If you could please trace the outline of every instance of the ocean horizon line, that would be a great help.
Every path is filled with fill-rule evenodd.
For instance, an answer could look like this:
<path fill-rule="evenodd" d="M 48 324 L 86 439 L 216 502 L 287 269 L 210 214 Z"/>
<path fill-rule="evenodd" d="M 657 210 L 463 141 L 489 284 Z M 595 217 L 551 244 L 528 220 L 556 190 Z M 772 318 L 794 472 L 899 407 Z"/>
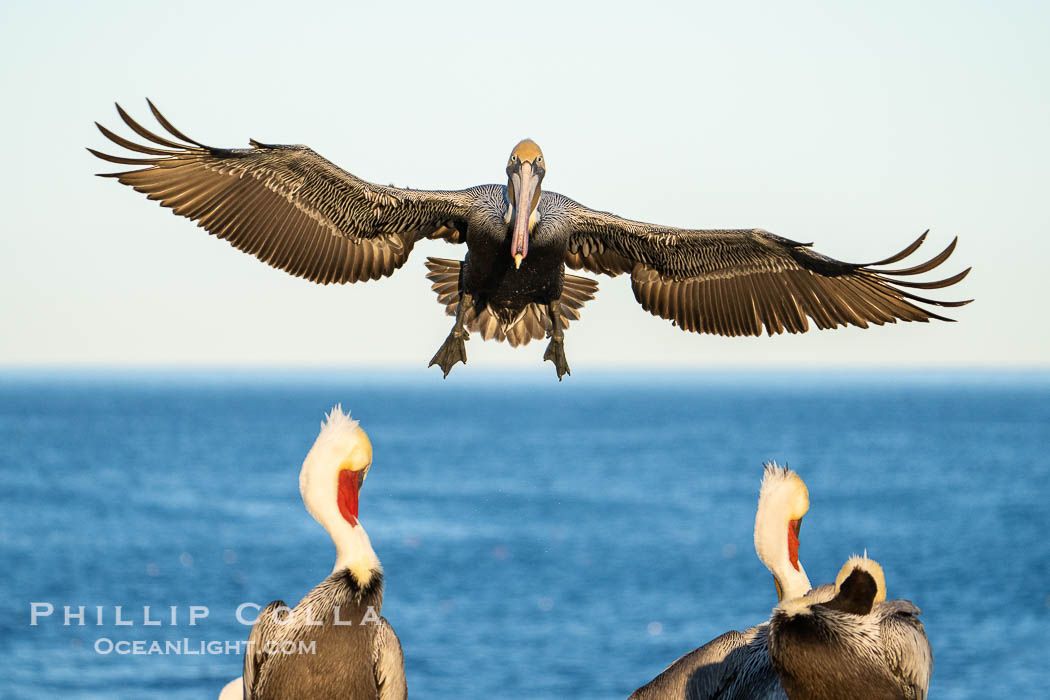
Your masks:
<path fill-rule="evenodd" d="M 133 365 L 87 364 L 81 365 L 0 365 L 0 383 L 33 383 L 59 381 L 82 383 L 131 382 L 213 384 L 314 382 L 327 381 L 418 386 L 445 384 L 451 388 L 493 384 L 495 380 L 506 386 L 558 385 L 551 367 L 544 365 L 529 367 L 512 364 L 465 368 L 459 367 L 445 380 L 436 369 L 397 365 L 181 365 L 177 364 Z M 727 384 L 792 384 L 800 380 L 821 380 L 840 383 L 890 382 L 904 384 L 925 384 L 1050 383 L 1050 366 L 952 365 L 813 365 L 795 366 L 778 364 L 759 367 L 742 365 L 672 366 L 629 365 L 625 366 L 600 365 L 579 369 L 576 375 L 567 376 L 562 385 L 605 385 L 615 382 L 627 385 L 650 384 L 722 385 Z"/>

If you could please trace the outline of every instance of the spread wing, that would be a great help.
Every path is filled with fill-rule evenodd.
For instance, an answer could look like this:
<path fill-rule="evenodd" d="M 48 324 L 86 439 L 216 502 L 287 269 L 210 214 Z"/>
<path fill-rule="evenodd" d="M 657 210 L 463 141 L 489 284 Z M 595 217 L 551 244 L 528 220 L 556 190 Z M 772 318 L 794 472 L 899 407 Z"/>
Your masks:
<path fill-rule="evenodd" d="M 375 279 L 389 275 L 404 263 L 416 241 L 426 236 L 460 242 L 472 200 L 471 190 L 446 192 L 408 190 L 371 184 L 344 171 L 303 145 L 268 145 L 251 140 L 252 149 L 211 148 L 189 138 L 169 123 L 150 101 L 149 106 L 160 125 L 176 140 L 154 134 L 134 121 L 118 104 L 117 109 L 125 124 L 149 144 L 135 143 L 97 124 L 103 134 L 118 145 L 147 157 L 115 156 L 87 149 L 99 158 L 114 163 L 146 166 L 132 171 L 101 175 L 112 177 L 194 221 L 215 236 L 277 268 L 318 283 L 342 283 Z"/>
<path fill-rule="evenodd" d="M 283 601 L 272 601 L 259 614 L 256 621 L 251 630 L 244 658 L 242 678 L 245 700 L 250 700 L 254 695 L 263 665 L 266 661 L 267 656 L 263 649 L 268 641 L 279 640 L 284 629 L 274 616 L 274 612 L 283 608 L 286 612 L 276 617 L 282 620 L 286 618 L 289 613 L 288 608 Z"/>
<path fill-rule="evenodd" d="M 768 334 L 806 332 L 809 318 L 821 329 L 850 325 L 862 327 L 904 321 L 950 320 L 916 304 L 952 307 L 970 303 L 927 299 L 906 290 L 940 289 L 954 284 L 966 277 L 969 269 L 942 280 L 915 282 L 903 278 L 933 270 L 951 255 L 956 242 L 926 263 L 893 270 L 878 267 L 902 261 L 920 246 L 926 234 L 895 256 L 870 264 L 845 263 L 814 252 L 809 246 L 760 230 L 687 230 L 640 223 L 590 209 L 559 195 L 551 204 L 552 214 L 571 229 L 566 262 L 569 267 L 610 275 L 631 274 L 633 292 L 643 308 L 674 323 L 685 330 L 731 336 Z"/>
<path fill-rule="evenodd" d="M 918 618 L 920 610 L 908 600 L 892 600 L 879 603 L 876 607 L 876 612 L 884 616 L 880 624 L 884 651 L 891 670 L 903 686 L 910 688 L 915 700 L 925 700 L 933 667 L 933 653 L 922 624 Z"/>
<path fill-rule="evenodd" d="M 399 639 L 392 627 L 385 618 L 381 618 L 374 637 L 374 669 L 380 700 L 407 700 L 407 689 L 402 648 Z"/>

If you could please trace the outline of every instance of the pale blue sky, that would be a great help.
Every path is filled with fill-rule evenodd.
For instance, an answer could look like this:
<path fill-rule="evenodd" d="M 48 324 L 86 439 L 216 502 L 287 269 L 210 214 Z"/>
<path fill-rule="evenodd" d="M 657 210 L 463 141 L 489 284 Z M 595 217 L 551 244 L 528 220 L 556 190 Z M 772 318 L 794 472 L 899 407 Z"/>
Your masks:
<path fill-rule="evenodd" d="M 796 240 L 813 240 L 821 253 L 856 262 L 885 257 L 930 227 L 929 256 L 958 234 L 961 243 L 946 273 L 974 264 L 972 276 L 945 296 L 978 299 L 955 313 L 959 324 L 913 324 L 768 339 L 725 339 L 684 333 L 638 308 L 626 278 L 600 278 L 601 292 L 566 336 L 573 370 L 609 365 L 1047 364 L 1050 335 L 1046 321 L 1050 164 L 1050 12 L 1046 3 L 630 3 L 628 10 L 554 3 L 141 3 L 8 3 L 0 7 L 4 222 L 0 254 L 0 364 L 250 364 L 344 364 L 425 365 L 451 327 L 424 279 L 426 254 L 460 258 L 464 250 L 436 242 L 420 245 L 395 277 L 362 285 L 320 288 L 263 265 L 112 181 L 90 177 L 108 168 L 82 149 L 107 145 L 91 121 L 120 126 L 113 100 L 146 119 L 144 96 L 150 96 L 182 131 L 212 146 L 241 146 L 251 137 L 270 142 L 305 143 L 361 178 L 423 188 L 454 188 L 501 180 L 508 150 L 525 135 L 541 143 L 549 167 L 545 187 L 631 218 L 692 227 L 761 227 Z M 540 363 L 544 343 L 512 349 L 476 338 L 467 346 L 472 367 Z"/>

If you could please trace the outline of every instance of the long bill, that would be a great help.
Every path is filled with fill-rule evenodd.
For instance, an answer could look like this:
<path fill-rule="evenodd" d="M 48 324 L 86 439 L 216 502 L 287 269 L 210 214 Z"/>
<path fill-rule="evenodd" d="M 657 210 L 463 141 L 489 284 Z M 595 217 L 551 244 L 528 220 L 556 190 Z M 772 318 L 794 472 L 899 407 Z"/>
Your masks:
<path fill-rule="evenodd" d="M 521 263 L 528 253 L 531 214 L 536 204 L 535 200 L 540 180 L 531 163 L 523 162 L 518 170 L 511 175 L 511 184 L 513 188 L 515 211 L 511 248 L 511 254 L 515 261 L 515 267 L 520 268 Z"/>

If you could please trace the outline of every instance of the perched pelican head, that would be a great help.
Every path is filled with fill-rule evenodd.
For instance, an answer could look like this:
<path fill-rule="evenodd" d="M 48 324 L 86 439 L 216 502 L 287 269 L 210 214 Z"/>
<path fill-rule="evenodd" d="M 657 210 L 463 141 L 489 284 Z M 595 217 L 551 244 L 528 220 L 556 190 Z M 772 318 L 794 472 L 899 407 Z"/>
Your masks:
<path fill-rule="evenodd" d="M 836 576 L 835 587 L 836 593 L 840 593 L 848 580 L 852 580 L 850 586 L 859 587 L 857 581 L 864 580 L 864 588 L 873 588 L 872 595 L 874 603 L 885 601 L 886 597 L 885 577 L 882 567 L 875 561 L 867 558 L 866 551 L 864 555 L 854 555 L 845 563 Z"/>
<path fill-rule="evenodd" d="M 320 432 L 304 461 L 300 475 L 300 491 L 307 509 L 315 519 L 331 533 L 340 519 L 354 527 L 358 527 L 358 501 L 359 493 L 372 462 L 372 446 L 366 433 L 337 404 L 322 423 Z"/>
<path fill-rule="evenodd" d="M 538 220 L 537 206 L 541 195 L 540 184 L 546 172 L 542 152 L 537 144 L 528 138 L 515 145 L 507 163 L 508 184 L 508 194 L 511 206 L 507 216 L 507 224 L 513 222 L 511 252 L 516 268 L 519 268 L 528 251 L 529 236 Z"/>
<path fill-rule="evenodd" d="M 810 582 L 798 558 L 800 528 L 802 519 L 809 507 L 808 489 L 797 473 L 774 462 L 766 464 L 755 521 L 754 540 L 757 555 L 773 575 L 779 600 L 791 599 L 805 594 L 811 589 Z"/>

